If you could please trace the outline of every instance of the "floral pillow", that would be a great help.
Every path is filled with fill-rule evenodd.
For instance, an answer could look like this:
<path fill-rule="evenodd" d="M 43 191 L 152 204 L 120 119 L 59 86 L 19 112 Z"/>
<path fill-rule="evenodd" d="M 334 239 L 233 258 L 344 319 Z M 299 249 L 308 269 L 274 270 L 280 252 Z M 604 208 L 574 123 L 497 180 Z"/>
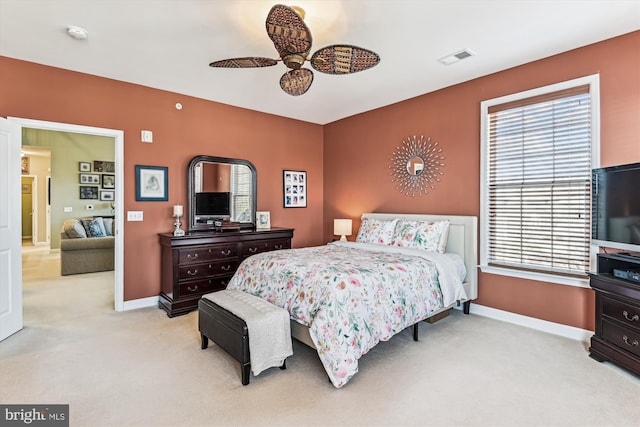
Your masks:
<path fill-rule="evenodd" d="M 356 242 L 365 243 L 386 244 L 387 245 L 391 244 L 397 220 L 381 220 L 363 217 L 356 239 Z"/>
<path fill-rule="evenodd" d="M 106 237 L 106 231 L 104 225 L 103 220 L 100 216 L 99 218 L 91 219 L 92 220 L 82 219 L 82 223 L 86 231 L 88 237 Z"/>
<path fill-rule="evenodd" d="M 449 221 L 421 221 L 399 220 L 395 230 L 395 233 L 392 241 L 392 245 L 403 247 L 415 248 L 435 252 L 444 253 L 448 239 Z"/>
<path fill-rule="evenodd" d="M 447 245 L 450 222 L 447 220 L 444 221 L 424 222 L 418 226 L 414 240 L 414 247 L 421 249 L 440 253 L 444 253 Z"/>

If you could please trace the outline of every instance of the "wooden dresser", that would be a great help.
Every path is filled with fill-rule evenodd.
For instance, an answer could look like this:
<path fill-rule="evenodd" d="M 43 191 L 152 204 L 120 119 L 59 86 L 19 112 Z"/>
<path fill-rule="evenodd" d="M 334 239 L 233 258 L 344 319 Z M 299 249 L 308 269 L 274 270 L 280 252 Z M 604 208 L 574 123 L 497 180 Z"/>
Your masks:
<path fill-rule="evenodd" d="M 161 292 L 159 298 L 159 307 L 165 310 L 169 317 L 187 313 L 197 308 L 198 301 L 203 294 L 224 289 L 235 272 L 242 260 L 256 253 L 290 248 L 294 230 L 286 228 L 272 228 L 268 230 L 252 230 L 194 233 L 177 238 L 170 233 L 159 234 L 161 249 Z"/>
<path fill-rule="evenodd" d="M 590 274 L 590 286 L 596 291 L 596 316 L 595 333 L 591 339 L 590 356 L 598 361 L 610 361 L 640 376 L 640 283 L 629 280 L 624 280 L 614 276 L 614 269 L 623 270 L 640 270 L 640 259 L 618 254 L 598 254 L 598 274 Z"/>

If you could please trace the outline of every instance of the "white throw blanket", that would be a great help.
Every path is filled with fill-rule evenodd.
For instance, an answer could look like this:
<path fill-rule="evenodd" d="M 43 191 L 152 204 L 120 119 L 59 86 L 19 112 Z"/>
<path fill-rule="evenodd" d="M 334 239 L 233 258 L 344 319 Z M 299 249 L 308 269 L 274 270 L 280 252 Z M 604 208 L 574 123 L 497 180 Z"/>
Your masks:
<path fill-rule="evenodd" d="M 293 354 L 290 327 L 289 313 L 284 309 L 276 306 L 260 298 L 241 291 L 228 289 L 204 295 L 203 297 L 226 309 L 246 322 L 249 333 L 249 341 L 250 359 L 252 372 L 256 376 L 267 368 L 282 366 L 285 359 Z"/>

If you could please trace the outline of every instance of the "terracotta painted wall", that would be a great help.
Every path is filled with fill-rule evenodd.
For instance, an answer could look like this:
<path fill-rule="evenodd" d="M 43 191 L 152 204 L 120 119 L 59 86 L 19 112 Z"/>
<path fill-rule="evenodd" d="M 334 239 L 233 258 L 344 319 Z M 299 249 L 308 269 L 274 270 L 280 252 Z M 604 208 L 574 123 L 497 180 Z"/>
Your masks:
<path fill-rule="evenodd" d="M 606 166 L 640 161 L 640 31 L 484 77 L 326 125 L 324 141 L 325 238 L 332 238 L 331 218 L 354 218 L 354 235 L 359 227 L 359 217 L 362 212 L 391 212 L 480 215 L 480 102 L 489 99 L 596 73 L 600 73 L 601 109 L 601 165 Z M 479 304 L 515 313 L 590 330 L 594 329 L 594 297 L 593 290 L 480 273 Z M 426 196 L 409 198 L 395 190 L 389 175 L 390 159 L 395 148 L 406 137 L 422 134 L 439 142 L 445 156 L 442 180 L 434 191 Z M 451 72 L 458 66 L 473 66 L 471 62 L 453 65 Z"/>
<path fill-rule="evenodd" d="M 144 210 L 144 222 L 124 222 L 124 301 L 159 295 L 160 289 L 160 252 L 157 233 L 170 231 L 172 222 L 172 205 L 187 203 L 187 169 L 190 159 L 198 154 L 247 159 L 255 165 L 258 173 L 258 210 L 271 212 L 271 226 L 294 227 L 295 231 L 293 242 L 294 247 L 322 244 L 323 201 L 323 130 L 321 126 L 251 111 L 146 87 L 6 58 L 0 56 L 0 115 L 113 129 L 124 130 L 124 211 Z M 169 202 L 135 202 L 135 168 L 136 164 L 169 166 Z M 282 169 L 306 170 L 308 174 L 308 207 L 304 209 L 284 209 L 282 198 Z M 140 143 L 140 131 L 153 130 L 153 144 Z M 178 101 L 184 106 L 181 111 L 174 107 Z M 281 102 L 295 102 L 294 98 L 285 98 Z"/>

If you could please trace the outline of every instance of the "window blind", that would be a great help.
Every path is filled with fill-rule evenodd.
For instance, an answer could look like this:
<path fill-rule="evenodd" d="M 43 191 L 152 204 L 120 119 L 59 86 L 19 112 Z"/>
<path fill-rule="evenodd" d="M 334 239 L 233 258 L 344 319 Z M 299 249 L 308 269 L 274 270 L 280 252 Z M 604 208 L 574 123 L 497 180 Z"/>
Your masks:
<path fill-rule="evenodd" d="M 231 211 L 231 216 L 235 221 L 246 222 L 251 221 L 250 209 L 251 191 L 252 191 L 251 182 L 252 176 L 251 171 L 247 166 L 241 165 L 231 165 L 231 186 L 232 190 Z"/>
<path fill-rule="evenodd" d="M 528 270 L 583 276 L 589 269 L 591 174 L 591 104 L 589 85 L 490 107 L 488 111 L 489 130 L 488 143 L 488 264 Z"/>

